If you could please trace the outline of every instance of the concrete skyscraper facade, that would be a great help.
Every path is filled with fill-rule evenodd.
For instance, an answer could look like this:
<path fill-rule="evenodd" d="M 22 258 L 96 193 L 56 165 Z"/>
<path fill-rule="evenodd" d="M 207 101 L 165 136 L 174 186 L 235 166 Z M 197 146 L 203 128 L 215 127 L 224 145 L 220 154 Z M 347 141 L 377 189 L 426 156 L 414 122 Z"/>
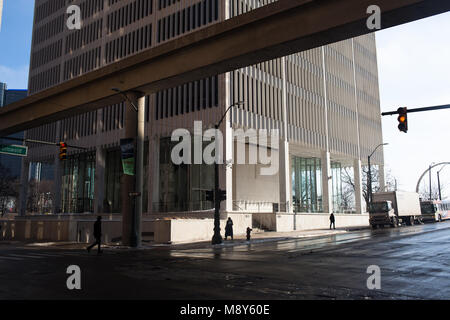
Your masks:
<path fill-rule="evenodd" d="M 280 134 L 279 148 L 270 149 L 279 161 L 279 172 L 272 176 L 259 176 L 262 163 L 221 165 L 221 188 L 227 191 L 227 198 L 222 207 L 224 215 L 246 216 L 269 229 L 283 230 L 322 227 L 330 212 L 340 213 L 348 225 L 360 223 L 364 209 L 361 178 L 363 160 L 382 142 L 375 35 L 370 34 L 200 80 L 150 95 L 146 99 L 146 132 L 144 212 L 148 218 L 173 217 L 202 212 L 211 208 L 204 194 L 213 187 L 213 167 L 205 164 L 176 166 L 170 161 L 171 134 L 177 127 L 194 131 L 194 121 L 201 121 L 204 131 L 217 123 L 229 106 L 241 100 L 244 104 L 232 109 L 221 128 L 224 136 L 224 158 L 230 161 L 239 144 L 233 140 L 234 129 L 278 130 Z M 36 0 L 29 82 L 30 95 L 198 29 L 230 18 L 273 2 L 265 0 L 66 0 Z M 69 161 L 59 162 L 57 147 L 35 145 L 30 147 L 29 156 L 24 162 L 25 169 L 33 162 L 53 167 L 53 213 L 119 213 L 121 205 L 120 192 L 121 169 L 119 143 L 124 133 L 124 104 L 118 104 L 27 131 L 27 137 L 53 142 L 64 141 L 70 144 L 86 147 L 85 151 L 69 150 Z M 71 4 L 80 5 L 82 16 L 82 30 L 70 30 L 66 28 L 67 8 Z M 348 168 L 354 183 L 353 200 L 346 199 L 342 178 L 343 170 Z M 383 173 L 383 153 L 381 149 L 371 158 Z M 28 171 L 24 169 L 22 179 L 26 182 Z M 254 148 L 248 140 L 246 149 Z M 384 183 L 382 173 L 379 182 Z"/>

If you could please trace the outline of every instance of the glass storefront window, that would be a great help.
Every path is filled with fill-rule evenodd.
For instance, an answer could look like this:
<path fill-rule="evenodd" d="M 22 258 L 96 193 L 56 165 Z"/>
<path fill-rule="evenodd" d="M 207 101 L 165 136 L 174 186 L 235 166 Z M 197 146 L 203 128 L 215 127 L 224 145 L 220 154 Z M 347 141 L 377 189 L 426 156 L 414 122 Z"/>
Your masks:
<path fill-rule="evenodd" d="M 171 150 L 178 142 L 172 142 L 170 138 L 163 138 L 160 142 L 160 170 L 159 201 L 153 204 L 155 212 L 175 212 L 192 211 L 207 210 L 213 207 L 211 203 L 206 200 L 206 191 L 214 188 L 214 166 L 205 164 L 179 165 L 175 165 L 171 160 Z"/>
<path fill-rule="evenodd" d="M 95 164 L 95 153 L 88 153 L 69 157 L 63 164 L 62 189 L 62 212 L 67 213 L 76 213 L 93 212 L 94 192 Z"/>
<path fill-rule="evenodd" d="M 321 158 L 303 158 L 292 156 L 292 191 L 294 208 L 295 212 L 323 212 L 322 195 L 322 184 Z"/>

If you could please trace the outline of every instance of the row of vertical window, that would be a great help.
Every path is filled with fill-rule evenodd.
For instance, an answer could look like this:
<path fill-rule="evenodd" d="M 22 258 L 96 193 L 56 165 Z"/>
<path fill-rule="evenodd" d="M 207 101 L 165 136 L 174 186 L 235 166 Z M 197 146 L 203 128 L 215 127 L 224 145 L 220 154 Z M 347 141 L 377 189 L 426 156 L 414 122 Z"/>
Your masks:
<path fill-rule="evenodd" d="M 65 6 L 65 1 L 59 0 L 48 0 L 42 4 L 38 6 L 37 6 L 35 14 L 35 23 L 37 23 L 54 13 L 56 12 Z"/>
<path fill-rule="evenodd" d="M 32 69 L 34 69 L 46 64 L 49 62 L 61 57 L 62 51 L 62 39 L 59 40 L 43 48 L 38 51 L 33 53 L 31 61 L 32 61 L 31 68 Z"/>
<path fill-rule="evenodd" d="M 108 0 L 108 5 L 111 6 L 123 0 Z"/>
<path fill-rule="evenodd" d="M 83 20 L 90 17 L 95 14 L 102 11 L 104 8 L 104 0 L 86 0 L 79 4 L 79 6 L 81 10 L 81 16 Z M 69 0 L 69 4 L 74 2 L 76 0 Z"/>
<path fill-rule="evenodd" d="M 230 0 L 230 4 L 229 8 L 230 12 L 230 17 L 234 17 L 245 13 L 255 9 L 269 4 L 277 1 L 279 0 Z"/>
<path fill-rule="evenodd" d="M 155 116 L 156 120 L 171 117 L 208 108 L 217 107 L 219 103 L 218 92 L 218 75 L 205 79 L 192 82 L 173 88 L 158 92 L 156 96 Z"/>
<path fill-rule="evenodd" d="M 124 35 L 107 43 L 105 47 L 105 57 L 106 63 L 110 63 L 119 59 L 147 48 L 151 46 L 152 30 L 152 25 L 150 24 L 135 30 Z"/>
<path fill-rule="evenodd" d="M 103 19 L 100 19 L 88 25 L 81 28 L 81 30 L 73 32 L 70 32 L 68 36 L 66 36 L 65 49 L 66 54 L 70 52 L 78 49 L 88 44 L 101 38 L 102 35 Z"/>
<path fill-rule="evenodd" d="M 97 132 L 97 125 L 96 127 L 97 119 L 97 111 L 92 111 L 83 114 L 66 119 L 62 120 L 60 128 L 60 134 L 61 140 L 65 141 L 96 134 Z"/>
<path fill-rule="evenodd" d="M 69 60 L 64 63 L 64 80 L 70 79 L 100 67 L 101 61 L 101 47 L 97 47 L 89 51 L 87 51 Z"/>
<path fill-rule="evenodd" d="M 107 17 L 107 23 L 108 33 L 111 33 L 138 21 L 152 14 L 153 0 L 136 0 L 118 9 L 111 13 Z"/>
<path fill-rule="evenodd" d="M 60 65 L 57 65 L 34 76 L 30 78 L 30 84 L 29 89 L 30 93 L 33 93 L 44 89 L 54 85 L 58 84 L 60 80 Z"/>
<path fill-rule="evenodd" d="M 231 84 L 230 92 L 232 101 L 235 102 L 243 101 L 244 105 L 240 107 L 247 111 L 277 120 L 280 120 L 281 116 L 282 94 L 281 89 L 273 86 L 265 82 L 256 79 L 238 71 L 233 71 L 231 74 Z"/>
<path fill-rule="evenodd" d="M 170 6 L 176 3 L 180 2 L 180 0 L 158 0 L 158 10 L 160 10 Z"/>
<path fill-rule="evenodd" d="M 103 125 L 102 128 L 102 132 L 106 132 L 115 130 L 120 129 L 122 129 L 124 125 L 124 103 L 118 103 L 120 104 L 116 104 L 106 107 L 103 108 L 102 117 L 102 121 Z"/>
<path fill-rule="evenodd" d="M 162 42 L 182 34 L 188 32 L 219 19 L 219 5 L 218 0 L 204 0 L 191 6 L 158 20 L 157 43 Z"/>
<path fill-rule="evenodd" d="M 54 142 L 56 143 L 56 132 L 57 134 L 56 125 L 56 121 L 55 123 L 51 123 L 27 130 L 27 138 L 30 139 L 41 140 L 43 141 Z M 30 143 L 31 144 L 26 144 L 31 148 L 43 147 L 42 146 L 42 144 L 38 144 Z"/>
<path fill-rule="evenodd" d="M 33 40 L 34 45 L 36 45 L 42 42 L 51 38 L 60 33 L 64 30 L 65 17 L 63 13 L 62 15 L 59 16 L 40 27 L 36 29 L 34 33 Z"/>

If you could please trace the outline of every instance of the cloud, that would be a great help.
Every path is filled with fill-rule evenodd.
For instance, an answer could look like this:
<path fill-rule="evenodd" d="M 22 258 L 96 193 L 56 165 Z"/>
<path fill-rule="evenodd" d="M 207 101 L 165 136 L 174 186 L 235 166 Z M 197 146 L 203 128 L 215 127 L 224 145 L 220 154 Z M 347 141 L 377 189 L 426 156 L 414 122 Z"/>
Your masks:
<path fill-rule="evenodd" d="M 29 66 L 27 65 L 12 69 L 12 68 L 6 66 L 0 65 L 0 82 L 6 83 L 9 89 L 27 89 L 28 85 L 28 80 Z"/>

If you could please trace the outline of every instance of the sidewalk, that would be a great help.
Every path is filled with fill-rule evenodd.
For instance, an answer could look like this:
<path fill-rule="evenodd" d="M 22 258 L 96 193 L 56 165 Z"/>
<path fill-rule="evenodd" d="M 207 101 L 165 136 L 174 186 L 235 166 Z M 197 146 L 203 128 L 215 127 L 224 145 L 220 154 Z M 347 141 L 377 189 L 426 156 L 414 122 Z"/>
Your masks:
<path fill-rule="evenodd" d="M 369 229 L 369 226 L 360 226 L 358 227 L 338 228 L 334 230 L 325 229 L 293 231 L 289 232 L 262 232 L 252 233 L 250 242 L 247 242 L 245 235 L 236 235 L 233 240 L 223 240 L 223 244 L 213 246 L 217 248 L 243 245 L 277 241 L 284 240 L 317 238 L 352 232 L 362 230 Z M 158 248 L 179 249 L 189 249 L 212 248 L 211 241 L 207 241 L 201 241 L 184 243 L 166 244 L 156 244 L 151 241 L 144 241 L 140 250 L 145 250 Z M 68 242 L 53 242 L 35 243 L 21 243 L 28 247 L 36 247 L 73 250 L 85 249 L 88 244 L 84 243 Z M 135 250 L 137 249 L 119 245 L 121 243 L 109 243 L 103 245 L 103 248 L 107 250 Z"/>
<path fill-rule="evenodd" d="M 273 231 L 252 233 L 250 242 L 247 241 L 245 235 L 236 235 L 233 240 L 225 240 L 223 237 L 223 244 L 213 246 L 218 248 L 225 247 L 252 244 L 285 240 L 296 239 L 300 239 L 319 238 L 334 235 L 348 233 L 361 230 L 370 229 L 370 226 L 356 226 L 358 227 L 338 228 L 334 230 L 325 229 L 311 230 L 305 230 L 286 232 L 271 232 Z M 212 246 L 210 241 L 199 241 L 199 242 L 168 244 L 154 244 L 150 247 L 168 247 L 182 249 L 210 248 Z"/>

